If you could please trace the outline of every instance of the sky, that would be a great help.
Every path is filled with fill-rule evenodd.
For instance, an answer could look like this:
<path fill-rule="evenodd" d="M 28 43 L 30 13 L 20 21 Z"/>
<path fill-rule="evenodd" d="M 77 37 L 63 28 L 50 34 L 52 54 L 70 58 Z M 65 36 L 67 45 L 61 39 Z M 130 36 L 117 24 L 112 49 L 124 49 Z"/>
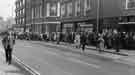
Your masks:
<path fill-rule="evenodd" d="M 0 17 L 1 15 L 4 19 L 5 21 L 6 19 L 6 18 L 14 16 L 13 17 L 15 16 L 15 11 L 14 13 L 15 9 L 14 11 L 15 7 L 15 1 L 17 0 L 0 0 Z"/>

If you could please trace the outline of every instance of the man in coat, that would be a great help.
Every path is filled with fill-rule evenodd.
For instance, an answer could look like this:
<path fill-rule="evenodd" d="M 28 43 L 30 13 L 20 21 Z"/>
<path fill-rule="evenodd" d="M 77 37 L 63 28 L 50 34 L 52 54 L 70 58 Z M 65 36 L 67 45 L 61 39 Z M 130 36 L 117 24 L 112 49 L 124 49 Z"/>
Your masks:
<path fill-rule="evenodd" d="M 11 64 L 12 58 L 12 53 L 13 47 L 15 43 L 15 40 L 11 32 L 10 33 L 6 32 L 8 33 L 5 33 L 5 35 L 2 41 L 3 47 L 4 45 L 6 59 L 6 63 Z"/>
<path fill-rule="evenodd" d="M 83 53 L 84 52 L 86 43 L 87 38 L 85 32 L 82 32 L 81 36 L 80 37 L 80 41 L 82 48 Z"/>

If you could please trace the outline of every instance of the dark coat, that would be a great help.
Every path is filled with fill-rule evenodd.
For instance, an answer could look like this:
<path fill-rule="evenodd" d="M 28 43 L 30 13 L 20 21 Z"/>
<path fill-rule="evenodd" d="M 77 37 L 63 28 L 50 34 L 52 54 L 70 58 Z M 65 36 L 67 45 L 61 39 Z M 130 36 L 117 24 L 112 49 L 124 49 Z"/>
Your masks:
<path fill-rule="evenodd" d="M 86 44 L 87 37 L 85 36 L 87 35 L 82 34 L 80 38 L 80 43 L 82 44 Z"/>
<path fill-rule="evenodd" d="M 9 37 L 7 36 L 3 38 L 2 43 L 4 48 L 6 49 L 10 47 L 12 50 L 15 43 L 15 39 L 13 37 Z"/>

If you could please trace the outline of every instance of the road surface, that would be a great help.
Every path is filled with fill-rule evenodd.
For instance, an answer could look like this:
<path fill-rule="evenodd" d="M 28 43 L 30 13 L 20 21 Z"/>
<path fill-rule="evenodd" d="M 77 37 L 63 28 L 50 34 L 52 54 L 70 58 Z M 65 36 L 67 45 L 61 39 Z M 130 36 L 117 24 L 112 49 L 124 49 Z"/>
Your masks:
<path fill-rule="evenodd" d="M 90 55 L 88 56 L 78 52 L 74 52 L 74 50 L 78 50 L 76 49 L 66 48 L 62 48 L 58 47 L 50 46 L 44 44 L 40 44 L 35 42 L 23 41 L 18 40 L 16 43 L 15 47 L 14 54 L 15 55 L 20 59 L 26 64 L 37 71 L 42 75 L 135 75 L 135 67 L 119 63 L 114 61 L 114 60 L 98 56 L 94 55 Z M 78 51 L 79 49 L 81 53 L 81 51 L 79 48 Z"/>

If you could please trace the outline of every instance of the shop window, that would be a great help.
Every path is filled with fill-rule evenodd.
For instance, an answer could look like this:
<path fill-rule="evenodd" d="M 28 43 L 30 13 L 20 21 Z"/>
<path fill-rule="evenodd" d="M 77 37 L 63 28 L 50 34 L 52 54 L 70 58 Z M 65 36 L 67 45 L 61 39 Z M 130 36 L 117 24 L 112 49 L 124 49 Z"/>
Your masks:
<path fill-rule="evenodd" d="M 129 18 L 129 22 L 135 22 L 135 17 L 134 16 L 130 16 Z"/>
<path fill-rule="evenodd" d="M 135 0 L 126 0 L 126 9 L 135 9 Z"/>

